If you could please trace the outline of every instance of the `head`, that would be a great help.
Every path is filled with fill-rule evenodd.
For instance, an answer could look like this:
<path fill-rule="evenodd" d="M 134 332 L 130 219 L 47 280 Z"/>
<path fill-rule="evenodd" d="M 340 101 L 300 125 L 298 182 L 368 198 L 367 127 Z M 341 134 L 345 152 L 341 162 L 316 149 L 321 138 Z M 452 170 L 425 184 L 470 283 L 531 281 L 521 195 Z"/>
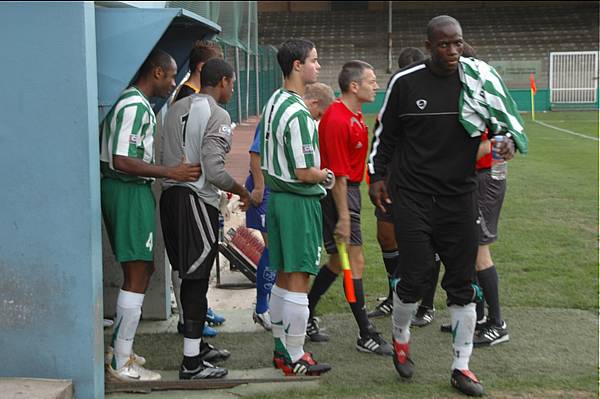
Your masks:
<path fill-rule="evenodd" d="M 201 80 L 202 92 L 211 91 L 215 98 L 220 103 L 225 104 L 229 102 L 234 92 L 235 75 L 233 67 L 227 62 L 220 58 L 212 58 L 205 63 L 202 69 L 200 78 Z"/>
<path fill-rule="evenodd" d="M 296 76 L 301 79 L 302 83 L 307 84 L 316 82 L 319 74 L 320 66 L 318 62 L 317 53 L 315 46 L 311 41 L 303 39 L 289 39 L 282 44 L 277 54 L 277 59 L 286 80 Z"/>
<path fill-rule="evenodd" d="M 379 87 L 377 83 L 374 68 L 369 64 L 363 61 L 355 60 L 344 64 L 338 78 L 338 82 L 341 90 L 344 95 L 354 95 L 360 103 L 369 102 L 374 102 L 376 91 Z"/>
<path fill-rule="evenodd" d="M 425 43 L 427 49 L 431 55 L 431 66 L 434 72 L 443 75 L 450 75 L 457 71 L 458 67 L 458 61 L 463 52 L 463 46 L 462 29 L 458 21 L 450 16 L 443 15 L 435 17 L 428 23 L 427 30 L 427 40 Z"/>
<path fill-rule="evenodd" d="M 223 52 L 221 48 L 217 43 L 209 41 L 201 40 L 196 42 L 194 46 L 190 52 L 189 59 L 189 64 L 190 74 L 195 72 L 200 73 L 202 67 L 209 59 L 214 58 L 223 58 Z"/>
<path fill-rule="evenodd" d="M 143 80 L 150 88 L 150 96 L 157 97 L 168 97 L 176 86 L 175 78 L 177 73 L 177 66 L 175 60 L 167 53 L 159 49 L 154 49 L 150 54 L 140 69 L 136 81 L 138 83 Z"/>
<path fill-rule="evenodd" d="M 425 55 L 420 49 L 413 47 L 407 47 L 402 49 L 399 55 L 398 60 L 398 67 L 403 68 L 409 65 L 422 60 L 425 59 Z"/>
<path fill-rule="evenodd" d="M 334 101 L 335 97 L 331 87 L 323 83 L 317 82 L 306 86 L 306 88 L 303 99 L 311 115 L 316 121 L 320 120 L 328 106 Z"/>

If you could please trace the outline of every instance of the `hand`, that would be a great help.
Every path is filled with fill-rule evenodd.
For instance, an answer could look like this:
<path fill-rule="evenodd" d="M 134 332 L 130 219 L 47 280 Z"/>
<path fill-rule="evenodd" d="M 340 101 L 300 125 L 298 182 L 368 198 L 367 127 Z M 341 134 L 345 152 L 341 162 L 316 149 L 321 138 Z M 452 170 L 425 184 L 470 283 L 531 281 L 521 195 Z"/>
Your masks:
<path fill-rule="evenodd" d="M 262 203 L 264 194 L 264 190 L 260 189 L 254 188 L 251 193 L 250 195 L 251 203 L 253 206 L 257 207 Z"/>
<path fill-rule="evenodd" d="M 348 244 L 350 240 L 351 226 L 350 219 L 349 217 L 345 217 L 339 219 L 336 225 L 336 229 L 335 230 L 334 235 L 336 242 Z"/>
<path fill-rule="evenodd" d="M 239 203 L 239 207 L 241 211 L 246 211 L 249 207 L 251 203 L 251 199 L 250 194 L 247 189 L 244 188 L 243 191 L 240 196 Z"/>
<path fill-rule="evenodd" d="M 491 143 L 493 150 L 499 154 L 506 161 L 510 160 L 514 157 L 515 149 L 515 145 L 513 140 L 509 136 L 505 136 L 504 140 L 498 142 L 493 138 L 491 139 Z"/>
<path fill-rule="evenodd" d="M 379 181 L 371 183 L 369 189 L 369 196 L 373 204 L 382 211 L 387 214 L 385 206 L 384 208 L 384 203 L 391 204 L 391 200 L 388 195 L 386 182 L 383 180 L 379 180 Z"/>
<path fill-rule="evenodd" d="M 225 221 L 226 221 L 230 220 L 231 214 L 230 210 L 228 206 L 229 200 L 226 192 L 222 191 L 219 203 L 219 209 Z"/>
<path fill-rule="evenodd" d="M 170 168 L 169 178 L 176 181 L 185 182 L 189 182 L 198 180 L 202 172 L 200 164 L 190 164 L 185 162 L 185 154 L 181 160 L 180 164 L 176 166 Z"/>
<path fill-rule="evenodd" d="M 335 177 L 334 173 L 330 170 L 326 168 L 321 170 L 323 174 L 323 179 L 321 182 L 325 189 L 330 190 L 335 186 Z"/>

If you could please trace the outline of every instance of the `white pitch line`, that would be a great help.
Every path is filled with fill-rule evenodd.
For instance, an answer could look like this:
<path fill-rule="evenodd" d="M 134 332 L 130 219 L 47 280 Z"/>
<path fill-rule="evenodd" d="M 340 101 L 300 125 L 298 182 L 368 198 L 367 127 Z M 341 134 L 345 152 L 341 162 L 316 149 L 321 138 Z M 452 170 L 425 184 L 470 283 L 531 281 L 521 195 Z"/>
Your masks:
<path fill-rule="evenodd" d="M 598 138 L 593 137 L 582 134 L 565 129 L 560 128 L 549 124 L 535 120 L 534 122 L 549 128 L 566 133 L 580 137 L 596 141 L 600 141 Z"/>

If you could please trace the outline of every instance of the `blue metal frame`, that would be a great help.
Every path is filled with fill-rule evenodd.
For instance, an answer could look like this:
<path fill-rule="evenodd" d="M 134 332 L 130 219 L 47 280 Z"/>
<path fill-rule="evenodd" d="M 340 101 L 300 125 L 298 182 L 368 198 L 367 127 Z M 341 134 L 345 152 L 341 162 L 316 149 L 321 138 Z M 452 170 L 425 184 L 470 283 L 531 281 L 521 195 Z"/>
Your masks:
<path fill-rule="evenodd" d="M 99 123 L 103 120 L 116 101 L 119 95 L 133 80 L 138 70 L 152 50 L 156 47 L 168 52 L 176 61 L 179 69 L 177 80 L 181 80 L 187 72 L 189 51 L 196 40 L 211 39 L 221 31 L 221 27 L 213 22 L 186 10 L 177 8 L 153 9 L 125 8 L 110 8 L 96 7 L 96 34 L 97 42 Z M 164 105 L 164 99 L 151 99 L 156 112 Z"/>

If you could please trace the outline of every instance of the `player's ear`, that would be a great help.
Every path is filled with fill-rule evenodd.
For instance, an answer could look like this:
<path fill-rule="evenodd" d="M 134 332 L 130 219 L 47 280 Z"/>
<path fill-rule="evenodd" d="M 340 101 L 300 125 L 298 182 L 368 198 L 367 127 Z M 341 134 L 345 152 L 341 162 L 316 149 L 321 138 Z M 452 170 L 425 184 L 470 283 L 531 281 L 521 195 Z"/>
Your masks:
<path fill-rule="evenodd" d="M 158 66 L 154 68 L 153 73 L 155 79 L 160 80 L 162 79 L 165 73 L 162 67 L 160 66 Z"/>
<path fill-rule="evenodd" d="M 293 61 L 293 70 L 297 71 L 298 73 L 300 70 L 300 66 L 303 64 L 299 61 L 301 60 L 297 60 Z"/>
<path fill-rule="evenodd" d="M 431 54 L 432 46 L 430 41 L 428 40 L 426 40 L 425 43 L 425 47 L 427 51 Z"/>

